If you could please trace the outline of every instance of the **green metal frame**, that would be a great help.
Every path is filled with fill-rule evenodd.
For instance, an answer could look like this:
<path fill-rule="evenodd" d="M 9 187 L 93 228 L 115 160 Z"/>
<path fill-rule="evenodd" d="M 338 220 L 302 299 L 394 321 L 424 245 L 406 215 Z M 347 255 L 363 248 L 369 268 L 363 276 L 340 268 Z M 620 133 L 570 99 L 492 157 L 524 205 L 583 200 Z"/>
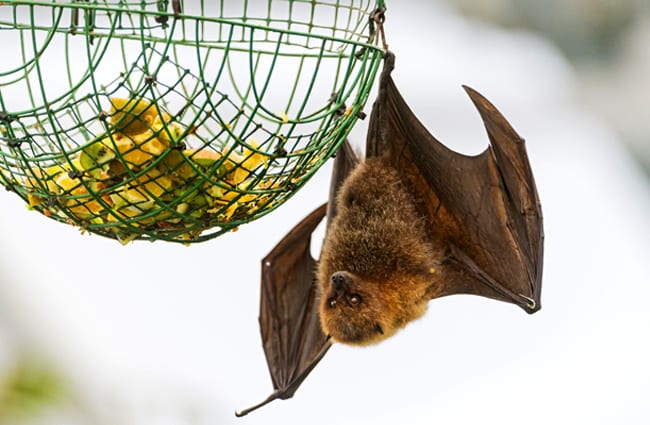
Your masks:
<path fill-rule="evenodd" d="M 386 9 L 383 1 L 367 0 L 179 1 L 81 0 L 65 2 L 11 0 L 0 2 L 0 39 L 4 45 L 0 70 L 0 182 L 24 199 L 30 207 L 53 219 L 81 227 L 85 231 L 126 242 L 137 239 L 189 243 L 206 241 L 273 211 L 295 193 L 337 149 L 362 114 L 385 51 L 375 43 L 374 13 Z M 118 119 L 122 116 L 148 125 L 149 139 L 125 152 L 124 134 L 134 129 Z M 82 166 L 81 156 L 97 151 L 98 145 L 116 156 L 107 164 L 93 156 L 97 170 Z M 168 142 L 152 154 L 146 144 L 164 139 Z M 110 108 L 115 99 L 129 100 L 122 108 Z M 159 127 L 152 128 L 153 116 L 158 117 Z M 127 134 L 127 140 L 134 140 L 138 134 Z M 137 154 L 146 159 L 132 161 Z"/>

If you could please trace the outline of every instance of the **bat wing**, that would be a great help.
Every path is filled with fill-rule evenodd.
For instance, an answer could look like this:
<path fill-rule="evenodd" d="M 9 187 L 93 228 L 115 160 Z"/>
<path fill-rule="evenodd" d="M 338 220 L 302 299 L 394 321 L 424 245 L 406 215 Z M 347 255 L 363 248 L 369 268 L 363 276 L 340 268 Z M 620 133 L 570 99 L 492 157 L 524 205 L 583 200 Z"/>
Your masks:
<path fill-rule="evenodd" d="M 488 133 L 490 145 L 482 154 L 473 157 L 460 154 L 449 149 L 432 136 L 407 105 L 390 76 L 395 57 L 388 55 L 380 82 L 380 88 L 369 125 L 367 152 L 368 156 L 387 155 L 422 203 L 421 207 L 428 219 L 432 242 L 447 252 L 439 270 L 443 275 L 443 288 L 431 297 L 461 293 L 476 294 L 516 304 L 531 314 L 541 308 L 540 300 L 543 257 L 543 230 L 541 209 L 524 142 L 497 109 L 479 93 L 467 87 L 465 89 L 479 112 Z"/>
<path fill-rule="evenodd" d="M 274 392 L 260 404 L 236 413 L 237 416 L 243 416 L 274 400 L 291 398 L 304 379 L 325 354 L 330 345 L 320 328 L 317 303 L 317 288 L 314 282 L 314 271 L 316 264 L 310 253 L 311 234 L 325 216 L 327 204 L 323 204 L 294 227 L 262 261 L 261 298 L 259 321 L 264 351 L 273 384 Z"/>
<path fill-rule="evenodd" d="M 316 264 L 310 253 L 311 236 L 315 229 L 327 214 L 328 220 L 336 214 L 334 202 L 340 184 L 356 164 L 356 158 L 347 141 L 339 150 L 335 160 L 331 182 L 329 202 L 316 209 L 291 230 L 262 261 L 262 271 L 259 321 L 265 355 L 273 384 L 274 392 L 266 399 L 257 405 L 235 413 L 241 417 L 277 399 L 290 399 L 303 381 L 328 351 L 331 344 L 321 329 L 318 312 L 318 289 L 315 276 Z"/>

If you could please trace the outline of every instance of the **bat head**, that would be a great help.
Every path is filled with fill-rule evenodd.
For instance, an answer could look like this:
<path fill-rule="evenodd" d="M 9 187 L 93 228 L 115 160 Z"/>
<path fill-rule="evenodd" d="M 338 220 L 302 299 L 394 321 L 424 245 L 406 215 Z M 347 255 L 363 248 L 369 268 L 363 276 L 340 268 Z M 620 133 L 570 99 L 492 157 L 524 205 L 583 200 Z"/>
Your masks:
<path fill-rule="evenodd" d="M 393 335 L 409 322 L 422 316 L 426 310 L 427 300 L 419 296 L 417 301 L 406 295 L 398 287 L 412 286 L 404 282 L 375 282 L 347 272 L 336 272 L 330 275 L 329 285 L 322 285 L 322 290 L 319 310 L 321 325 L 324 332 L 337 342 L 353 345 L 367 345 L 377 343 Z"/>

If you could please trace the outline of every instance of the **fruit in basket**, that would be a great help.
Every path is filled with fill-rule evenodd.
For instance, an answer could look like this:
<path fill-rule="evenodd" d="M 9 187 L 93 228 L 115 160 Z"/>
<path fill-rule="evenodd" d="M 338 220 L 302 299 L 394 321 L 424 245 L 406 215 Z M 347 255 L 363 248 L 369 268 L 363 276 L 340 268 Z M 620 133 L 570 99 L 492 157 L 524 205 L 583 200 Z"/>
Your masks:
<path fill-rule="evenodd" d="M 145 99 L 140 99 L 110 98 L 111 106 L 109 115 L 110 117 L 110 122 L 117 132 L 129 135 L 140 134 L 145 132 L 150 129 L 152 124 L 158 113 L 157 108 L 149 101 Z"/>
<path fill-rule="evenodd" d="M 199 234 L 206 220 L 214 218 L 229 222 L 238 211 L 245 212 L 257 207 L 260 196 L 251 192 L 271 184 L 260 177 L 260 167 L 268 167 L 268 158 L 255 140 L 250 140 L 240 153 L 230 146 L 219 151 L 213 146 L 181 149 L 190 141 L 183 140 L 190 132 L 164 111 L 160 111 L 151 101 L 111 98 L 110 123 L 114 130 L 92 140 L 64 164 L 43 168 L 33 168 L 31 176 L 25 179 L 30 207 L 38 207 L 48 216 L 54 214 L 62 218 L 69 217 L 89 223 L 107 225 L 123 244 L 138 237 L 140 230 L 148 228 L 167 229 L 179 239 L 188 239 Z M 43 204 L 48 198 L 55 201 Z"/>

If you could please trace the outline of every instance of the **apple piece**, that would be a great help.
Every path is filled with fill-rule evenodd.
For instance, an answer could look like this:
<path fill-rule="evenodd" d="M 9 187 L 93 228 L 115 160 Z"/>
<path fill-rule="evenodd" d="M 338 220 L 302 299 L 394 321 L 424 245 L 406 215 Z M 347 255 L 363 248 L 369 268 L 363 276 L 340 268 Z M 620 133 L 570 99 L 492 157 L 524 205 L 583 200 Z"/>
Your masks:
<path fill-rule="evenodd" d="M 89 173 L 93 178 L 100 179 L 106 179 L 111 177 L 110 170 L 110 162 L 114 160 L 116 156 L 114 151 L 110 147 L 110 138 L 105 138 L 96 141 L 87 146 L 80 152 L 79 159 L 80 168 Z"/>

